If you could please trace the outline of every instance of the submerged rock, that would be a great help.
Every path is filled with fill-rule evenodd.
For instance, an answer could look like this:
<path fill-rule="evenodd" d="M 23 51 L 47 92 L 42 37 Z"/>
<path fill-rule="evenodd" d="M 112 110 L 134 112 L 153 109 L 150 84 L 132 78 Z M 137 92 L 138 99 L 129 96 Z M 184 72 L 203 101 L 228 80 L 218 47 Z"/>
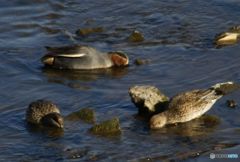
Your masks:
<path fill-rule="evenodd" d="M 235 108 L 237 106 L 237 102 L 234 100 L 227 100 L 226 102 L 227 106 L 231 108 Z"/>
<path fill-rule="evenodd" d="M 139 65 L 137 66 L 146 64 L 150 63 L 150 60 L 148 59 L 142 59 L 138 58 L 134 61 L 135 65 Z"/>
<path fill-rule="evenodd" d="M 91 129 L 90 127 L 90 132 L 94 134 L 99 135 L 108 136 L 117 135 L 121 134 L 121 132 L 119 120 L 116 116 L 115 118 L 108 120 L 102 122 L 98 124 L 95 124 Z"/>
<path fill-rule="evenodd" d="M 166 104 L 169 100 L 169 98 L 162 93 L 159 89 L 153 86 L 134 86 L 129 89 L 129 94 L 133 103 L 138 107 L 138 111 L 139 115 L 145 116 L 147 117 L 157 113 L 163 111 Z"/>
<path fill-rule="evenodd" d="M 75 121 L 76 120 L 81 120 L 88 123 L 94 123 L 95 121 L 95 113 L 92 109 L 88 108 L 84 108 L 80 110 L 72 113 L 67 116 L 66 117 L 67 120 Z"/>
<path fill-rule="evenodd" d="M 76 33 L 77 35 L 82 36 L 86 36 L 94 33 L 98 33 L 103 32 L 103 28 L 101 27 L 97 27 L 93 28 L 82 28 L 77 30 Z"/>
<path fill-rule="evenodd" d="M 133 42 L 140 42 L 144 41 L 144 37 L 143 34 L 136 30 L 134 30 L 128 38 L 128 41 Z"/>

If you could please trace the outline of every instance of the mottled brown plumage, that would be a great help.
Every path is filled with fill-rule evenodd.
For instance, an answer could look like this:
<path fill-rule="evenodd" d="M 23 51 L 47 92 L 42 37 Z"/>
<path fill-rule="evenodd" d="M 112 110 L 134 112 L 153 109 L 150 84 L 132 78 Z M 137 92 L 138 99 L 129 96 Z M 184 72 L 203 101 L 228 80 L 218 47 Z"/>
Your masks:
<path fill-rule="evenodd" d="M 153 116 L 150 120 L 150 125 L 151 129 L 160 128 L 167 124 L 172 124 L 186 122 L 201 116 L 202 115 L 210 109 L 216 101 L 222 97 L 225 93 L 220 91 L 221 87 L 225 87 L 227 85 L 233 85 L 232 81 L 227 83 L 223 83 L 217 84 L 208 89 L 198 90 L 194 90 L 186 92 L 181 93 L 175 96 L 170 100 L 168 105 L 166 111 L 163 112 Z"/>
<path fill-rule="evenodd" d="M 44 100 L 38 100 L 31 103 L 26 111 L 26 119 L 28 123 L 39 125 L 51 127 L 57 127 L 62 128 L 63 126 L 63 119 L 61 115 L 60 116 L 60 111 L 58 107 L 50 101 Z"/>

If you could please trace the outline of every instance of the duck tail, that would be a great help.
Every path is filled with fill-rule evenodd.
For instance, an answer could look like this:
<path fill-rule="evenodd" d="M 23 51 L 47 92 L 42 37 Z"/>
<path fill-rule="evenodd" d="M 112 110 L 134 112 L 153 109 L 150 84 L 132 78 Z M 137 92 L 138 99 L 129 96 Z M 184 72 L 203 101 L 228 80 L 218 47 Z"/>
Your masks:
<path fill-rule="evenodd" d="M 218 83 L 214 85 L 209 89 L 211 89 L 215 91 L 216 95 L 222 95 L 220 96 L 228 94 L 240 88 L 240 85 L 233 82 L 229 81 L 230 82 Z"/>

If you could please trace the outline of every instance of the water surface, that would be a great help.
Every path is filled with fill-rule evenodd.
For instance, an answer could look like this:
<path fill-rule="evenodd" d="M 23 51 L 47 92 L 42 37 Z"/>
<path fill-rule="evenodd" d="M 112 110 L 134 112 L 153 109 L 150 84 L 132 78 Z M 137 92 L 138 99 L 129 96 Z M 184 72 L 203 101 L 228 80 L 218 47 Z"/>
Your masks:
<path fill-rule="evenodd" d="M 239 58 L 240 44 L 217 49 L 212 44 L 214 35 L 240 23 L 240 4 L 237 0 L 189 1 L 143 1 L 139 0 L 127 1 L 103 1 L 83 0 L 78 2 L 71 0 L 54 1 L 50 0 L 34 0 L 30 2 L 20 0 L 2 1 L 0 8 L 0 50 L 0 72 L 0 97 L 0 161 L 129 161 L 161 161 L 165 160 L 208 161 L 210 153 L 240 153 L 239 143 L 240 139 L 239 122 L 240 113 L 239 108 L 233 109 L 228 108 L 225 103 L 227 99 L 233 99 L 240 103 L 239 92 L 233 93 L 219 100 L 207 114 L 212 115 L 220 120 L 215 124 L 197 120 L 175 127 L 169 127 L 156 131 L 150 131 L 146 122 L 136 118 L 137 109 L 131 102 L 128 93 L 128 88 L 133 85 L 140 84 L 148 84 L 157 86 L 170 97 L 180 92 L 196 88 L 205 88 L 217 83 L 231 80 L 240 83 Z M 65 130 L 56 136 L 55 134 L 32 130 L 25 124 L 25 110 L 29 103 L 38 99 L 49 99 L 56 103 L 61 109 L 63 115 L 67 115 L 82 108 L 89 107 L 93 108 L 97 115 L 97 122 L 116 116 L 120 118 L 122 132 L 121 136 L 110 138 L 105 138 L 92 135 L 87 131 L 92 126 L 80 121 L 65 121 Z M 123 69 L 112 69 L 88 72 L 74 71 L 75 72 L 53 70 L 43 68 L 40 59 L 46 51 L 43 46 L 66 45 L 75 43 L 90 45 L 104 51 L 119 50 L 128 53 L 131 65 Z M 75 30 L 85 27 L 102 27 L 104 32 L 90 35 L 85 37 L 75 36 Z M 145 35 L 145 41 L 141 43 L 129 43 L 126 39 L 135 28 Z M 150 64 L 139 66 L 132 64 L 136 58 L 151 59 Z"/>

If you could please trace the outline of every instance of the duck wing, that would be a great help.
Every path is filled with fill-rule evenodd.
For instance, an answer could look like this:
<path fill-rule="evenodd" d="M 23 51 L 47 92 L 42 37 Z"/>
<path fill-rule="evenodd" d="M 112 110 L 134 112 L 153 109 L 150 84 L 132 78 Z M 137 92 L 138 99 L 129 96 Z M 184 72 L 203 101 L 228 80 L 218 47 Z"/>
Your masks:
<path fill-rule="evenodd" d="M 82 57 L 86 55 L 87 54 L 81 51 L 81 47 L 84 47 L 80 45 L 72 45 L 74 46 L 70 46 L 56 47 L 51 47 L 47 46 L 45 47 L 48 51 L 50 53 L 46 54 L 48 55 L 60 57 L 70 57 L 68 58 Z"/>
<path fill-rule="evenodd" d="M 178 95 L 177 95 L 171 99 L 168 107 L 169 111 L 180 112 L 192 112 L 201 110 L 207 103 L 220 97 L 216 95 L 215 94 L 214 90 L 206 89 L 202 89 L 204 90 L 194 90 L 187 92 L 181 93 Z M 182 114 L 187 114 L 185 113 L 184 113 Z"/>

